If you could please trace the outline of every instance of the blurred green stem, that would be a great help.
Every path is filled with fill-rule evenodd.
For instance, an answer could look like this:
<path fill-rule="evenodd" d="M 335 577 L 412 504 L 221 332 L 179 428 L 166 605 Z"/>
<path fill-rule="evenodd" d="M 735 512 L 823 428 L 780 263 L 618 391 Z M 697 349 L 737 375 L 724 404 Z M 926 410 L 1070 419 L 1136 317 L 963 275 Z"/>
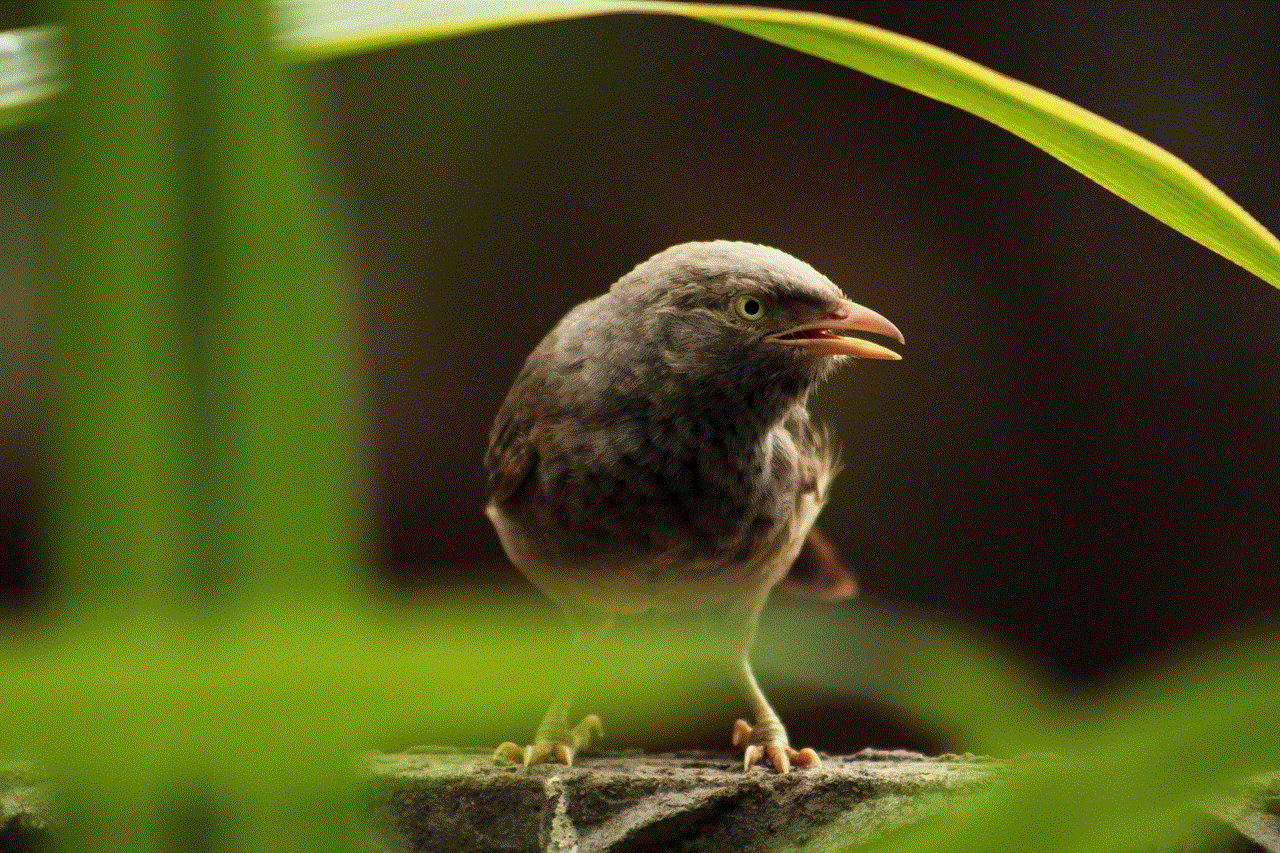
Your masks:
<path fill-rule="evenodd" d="M 178 151 L 176 143 L 172 11 L 160 4 L 74 2 L 66 4 L 68 86 L 56 134 L 55 270 L 50 282 L 50 517 L 58 603 L 64 611 L 111 608 L 141 610 L 171 605 L 178 593 L 178 579 L 193 566 L 190 377 L 180 319 L 183 309 L 176 267 Z"/>
<path fill-rule="evenodd" d="M 82 712 L 91 688 L 75 692 L 69 712 L 41 720 L 40 734 L 67 781 L 63 791 L 73 850 L 163 850 L 163 816 L 186 773 L 234 772 L 237 791 L 258 782 L 252 803 L 240 810 L 244 849 L 334 850 L 350 844 L 355 803 L 346 774 L 347 728 L 288 706 L 285 714 L 255 716 L 215 753 L 192 751 L 190 714 L 214 701 L 203 693 L 228 667 L 206 651 L 237 642 L 237 619 L 202 618 L 235 609 L 320 616 L 349 609 L 358 563 L 351 407 L 342 295 L 333 277 L 264 3 L 103 3 L 84 0 L 65 4 L 68 84 L 56 134 L 56 265 L 50 282 L 50 517 L 57 611 L 75 626 L 76 662 L 88 685 L 103 684 L 119 725 L 101 734 L 102 716 Z M 266 656 L 281 620 L 270 619 L 271 633 L 244 642 L 254 657 Z M 163 667 L 144 664 L 155 653 L 170 662 Z"/>

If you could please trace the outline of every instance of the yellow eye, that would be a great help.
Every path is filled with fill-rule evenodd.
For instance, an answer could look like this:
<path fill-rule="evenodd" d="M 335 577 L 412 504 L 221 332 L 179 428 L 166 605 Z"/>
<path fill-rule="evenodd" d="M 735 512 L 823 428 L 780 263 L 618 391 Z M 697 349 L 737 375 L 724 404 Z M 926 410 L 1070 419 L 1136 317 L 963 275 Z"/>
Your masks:
<path fill-rule="evenodd" d="M 738 315 L 745 320 L 753 322 L 761 320 L 765 316 L 766 310 L 764 304 L 759 298 L 746 294 L 735 297 L 734 308 Z"/>

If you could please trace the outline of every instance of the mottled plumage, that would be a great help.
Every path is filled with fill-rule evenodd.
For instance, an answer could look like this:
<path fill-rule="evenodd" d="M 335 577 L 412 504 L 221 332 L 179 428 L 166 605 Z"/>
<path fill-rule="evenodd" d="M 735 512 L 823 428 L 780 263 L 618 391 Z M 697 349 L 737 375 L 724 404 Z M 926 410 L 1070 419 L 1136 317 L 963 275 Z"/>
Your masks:
<path fill-rule="evenodd" d="M 887 320 L 846 300 L 839 288 L 812 267 L 776 249 L 745 243 L 717 241 L 677 245 L 640 264 L 604 294 L 573 308 L 530 354 L 496 418 L 487 455 L 489 515 L 511 560 L 530 580 L 579 621 L 649 610 L 697 609 L 723 614 L 749 632 L 770 588 L 786 575 L 811 530 L 835 468 L 830 443 L 811 423 L 805 405 L 809 392 L 845 354 L 894 359 L 897 354 L 869 342 L 837 337 L 832 330 L 857 328 L 901 337 Z M 808 553 L 828 566 L 810 580 L 827 595 L 852 592 L 852 578 L 840 579 L 827 544 L 816 535 Z"/>

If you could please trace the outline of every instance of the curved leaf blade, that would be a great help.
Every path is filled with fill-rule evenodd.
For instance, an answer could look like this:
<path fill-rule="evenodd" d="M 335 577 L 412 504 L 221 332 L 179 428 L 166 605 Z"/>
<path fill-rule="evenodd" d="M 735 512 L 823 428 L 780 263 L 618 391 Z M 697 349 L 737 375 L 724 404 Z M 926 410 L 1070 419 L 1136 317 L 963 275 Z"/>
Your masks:
<path fill-rule="evenodd" d="M 284 0 L 277 4 L 280 22 L 278 44 L 286 55 L 297 60 L 328 59 L 380 49 L 516 26 L 625 12 L 666 12 L 680 15 L 682 4 L 663 2 L 616 2 L 612 0 L 430 0 L 377 0 L 368 3 L 357 0 Z"/>
<path fill-rule="evenodd" d="M 1152 216 L 1273 285 L 1280 288 L 1280 240 L 1195 169 L 1166 150 L 1112 122 L 1059 97 L 930 44 L 880 28 L 819 13 L 711 4 L 553 0 L 489 3 L 392 2 L 363 6 L 362 17 L 342 16 L 353 5 L 345 0 L 288 3 L 280 8 L 293 19 L 284 46 L 304 56 L 328 56 L 409 41 L 445 37 L 499 27 L 580 16 L 624 12 L 672 14 L 695 18 L 817 56 L 970 112 L 1030 142 Z"/>
<path fill-rule="evenodd" d="M 1152 216 L 1273 285 L 1280 288 L 1280 239 L 1186 162 L 1135 133 L 1059 97 L 930 44 L 880 28 L 819 13 L 712 4 L 599 0 L 524 0 L 520 2 L 392 2 L 356 5 L 346 0 L 288 3 L 279 7 L 288 19 L 281 45 L 303 57 L 325 57 L 406 42 L 457 35 L 500 27 L 589 15 L 625 12 L 672 14 L 695 18 L 817 56 L 970 112 L 1030 142 Z"/>
<path fill-rule="evenodd" d="M 1273 285 L 1280 288 L 1280 239 L 1185 161 L 1131 131 L 1059 97 L 930 44 L 864 24 L 817 14 L 727 16 L 722 11 L 696 17 L 840 64 L 972 113 L 1026 140 L 1147 213 Z"/>
<path fill-rule="evenodd" d="M 370 3 L 351 0 L 292 0 L 277 4 L 280 23 L 279 45 L 286 55 L 299 60 L 329 58 L 398 45 L 530 23 L 623 12 L 679 15 L 712 23 L 826 59 L 970 112 L 1028 141 L 1164 223 L 1280 288 L 1280 239 L 1192 167 L 1169 152 L 1114 123 L 1039 88 L 1026 84 L 935 46 L 875 27 L 819 13 L 711 4 L 678 3 L 659 0 L 390 0 Z M 22 106 L 47 97 L 54 66 L 47 68 L 40 92 L 23 82 L 41 75 L 16 73 L 13 57 L 0 50 L 0 128 L 21 120 L 3 96 Z"/>
<path fill-rule="evenodd" d="M 60 49 L 60 30 L 53 26 L 38 26 L 0 33 L 0 130 L 23 124 L 38 118 L 44 105 L 62 87 L 62 67 Z"/>

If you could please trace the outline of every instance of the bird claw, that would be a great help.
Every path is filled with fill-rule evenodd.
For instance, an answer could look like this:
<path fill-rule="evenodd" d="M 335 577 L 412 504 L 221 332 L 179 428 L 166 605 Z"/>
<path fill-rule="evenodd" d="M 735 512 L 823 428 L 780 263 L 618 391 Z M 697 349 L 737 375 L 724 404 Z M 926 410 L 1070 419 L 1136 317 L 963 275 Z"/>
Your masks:
<path fill-rule="evenodd" d="M 817 766 L 821 764 L 820 758 L 814 750 L 808 747 L 798 750 L 790 746 L 784 732 L 765 727 L 757 730 L 740 718 L 734 725 L 732 741 L 735 746 L 744 747 L 743 770 L 748 770 L 755 765 L 769 763 L 780 773 L 788 773 L 792 766 L 800 767 Z"/>
<path fill-rule="evenodd" d="M 513 742 L 503 742 L 495 751 L 493 756 L 495 760 L 503 759 L 526 767 L 540 763 L 558 763 L 571 767 L 575 755 L 589 746 L 593 739 L 603 737 L 603 726 L 598 714 L 588 714 L 575 726 L 558 734 L 546 734 L 539 732 L 532 743 L 522 748 Z"/>

